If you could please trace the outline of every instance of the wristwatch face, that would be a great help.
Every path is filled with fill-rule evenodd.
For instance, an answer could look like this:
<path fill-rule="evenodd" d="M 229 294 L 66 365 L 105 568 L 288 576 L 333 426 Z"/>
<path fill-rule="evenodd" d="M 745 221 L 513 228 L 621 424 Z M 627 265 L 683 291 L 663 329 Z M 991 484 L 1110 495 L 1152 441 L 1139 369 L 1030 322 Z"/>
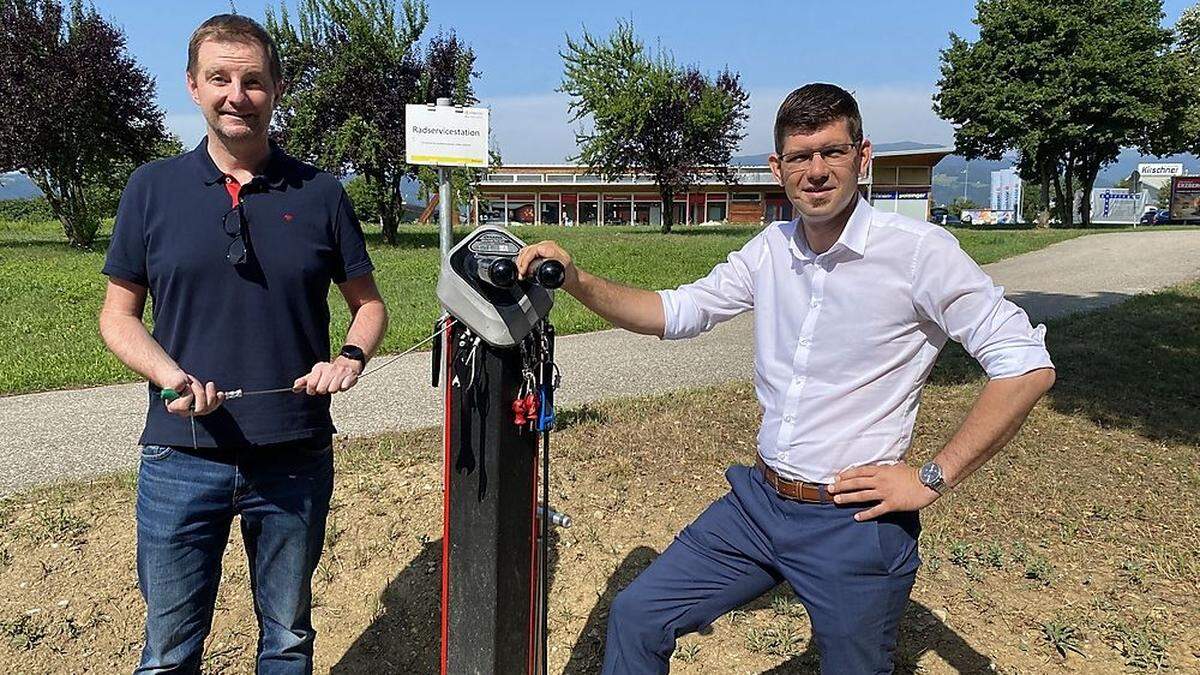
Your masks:
<path fill-rule="evenodd" d="M 922 483 L 928 486 L 935 486 L 942 481 L 942 472 L 940 466 L 933 462 L 929 462 L 922 466 L 920 470 L 919 477 Z"/>
<path fill-rule="evenodd" d="M 346 345 L 340 350 L 340 355 L 352 359 L 360 361 L 365 361 L 365 356 L 361 348 L 353 345 Z"/>

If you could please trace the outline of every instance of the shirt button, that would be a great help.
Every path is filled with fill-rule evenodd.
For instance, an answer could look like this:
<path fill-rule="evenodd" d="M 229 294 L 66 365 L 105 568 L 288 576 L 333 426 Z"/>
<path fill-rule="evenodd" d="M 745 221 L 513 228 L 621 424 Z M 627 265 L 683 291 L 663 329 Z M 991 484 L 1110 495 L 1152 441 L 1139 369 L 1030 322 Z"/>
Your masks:
<path fill-rule="evenodd" d="M 810 343 L 810 338 L 806 337 L 801 337 L 799 340 L 799 344 L 802 346 L 808 346 Z"/>
<path fill-rule="evenodd" d="M 794 421 L 794 417 L 792 415 L 788 415 L 784 417 L 784 421 L 788 423 L 792 423 Z"/>
<path fill-rule="evenodd" d="M 795 376 L 793 381 L 798 384 L 803 382 L 805 380 L 804 376 L 798 376 Z"/>
<path fill-rule="evenodd" d="M 816 308 L 820 307 L 821 303 L 821 301 L 817 299 L 813 299 L 810 304 L 812 308 Z"/>

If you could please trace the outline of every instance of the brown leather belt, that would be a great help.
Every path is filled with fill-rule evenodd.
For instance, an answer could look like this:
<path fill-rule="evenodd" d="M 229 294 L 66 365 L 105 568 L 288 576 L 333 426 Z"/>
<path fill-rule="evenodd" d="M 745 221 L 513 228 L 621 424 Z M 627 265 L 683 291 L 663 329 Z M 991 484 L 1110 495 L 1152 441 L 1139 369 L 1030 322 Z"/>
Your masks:
<path fill-rule="evenodd" d="M 792 500 L 809 503 L 828 503 L 832 501 L 826 492 L 824 485 L 783 478 L 774 471 L 765 465 L 761 458 L 757 456 L 755 466 L 763 476 L 765 480 L 781 497 Z"/>

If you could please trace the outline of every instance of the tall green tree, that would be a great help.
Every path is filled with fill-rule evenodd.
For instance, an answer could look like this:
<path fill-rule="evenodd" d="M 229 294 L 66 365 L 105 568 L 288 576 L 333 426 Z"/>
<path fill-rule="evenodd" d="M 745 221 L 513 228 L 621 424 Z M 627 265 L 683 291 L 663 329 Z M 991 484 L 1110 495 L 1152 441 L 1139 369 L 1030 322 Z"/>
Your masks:
<path fill-rule="evenodd" d="M 1178 61 L 1172 55 L 1173 32 L 1161 26 L 1163 16 L 1161 0 L 1067 0 L 1049 3 L 1042 0 L 979 0 L 976 5 L 979 39 L 972 43 L 951 32 L 949 47 L 942 51 L 941 77 L 934 104 L 937 112 L 955 126 L 955 145 L 964 156 L 997 159 L 1010 151 L 1018 154 L 1017 166 L 1022 178 L 1035 181 L 1042 187 L 1041 203 L 1049 204 L 1049 188 L 1053 186 L 1061 224 L 1071 226 L 1076 180 L 1084 195 L 1079 213 L 1084 226 L 1090 223 L 1089 195 L 1101 167 L 1115 160 L 1123 146 L 1160 154 L 1178 143 L 1179 121 L 1172 111 L 1187 94 L 1178 78 Z"/>
<path fill-rule="evenodd" d="M 68 11 L 56 0 L 0 0 L 0 173 L 20 169 L 40 188 L 72 246 L 91 247 L 110 198 L 137 165 L 172 149 L 160 110 L 155 103 L 155 82 L 128 54 L 124 35 L 92 9 L 75 0 Z"/>
<path fill-rule="evenodd" d="M 1176 100 L 1172 101 L 1176 115 L 1170 120 L 1160 135 L 1168 139 L 1166 144 L 1168 152 L 1184 149 L 1195 154 L 1200 154 L 1200 2 L 1187 9 L 1182 13 L 1174 28 L 1175 47 L 1171 56 L 1175 59 L 1171 65 L 1176 69 L 1175 79 L 1180 84 L 1175 89 Z"/>
<path fill-rule="evenodd" d="M 398 6 L 395 0 L 300 0 L 295 24 L 282 2 L 278 14 L 268 9 L 266 27 L 279 46 L 287 89 L 278 106 L 272 133 L 293 153 L 336 174 L 361 176 L 377 207 L 385 240 L 394 244 L 403 209 L 401 181 L 417 176 L 417 168 L 405 163 L 405 104 L 433 102 L 437 97 L 449 97 L 456 106 L 476 103 L 473 91 L 475 53 L 452 32 L 439 33 L 423 48 L 420 41 L 429 21 L 427 7 L 421 0 L 404 0 Z"/>
<path fill-rule="evenodd" d="M 565 66 L 561 90 L 571 97 L 568 110 L 572 121 L 590 125 L 575 134 L 581 150 L 574 159 L 587 165 L 590 170 L 610 179 L 633 172 L 653 178 L 663 203 L 662 232 L 670 232 L 674 223 L 674 198 L 698 182 L 701 176 L 714 173 L 730 184 L 735 180 L 728 162 L 744 136 L 743 128 L 748 115 L 748 96 L 742 88 L 737 74 L 725 69 L 710 77 L 694 67 L 679 67 L 668 53 L 650 54 L 636 36 L 631 22 L 620 22 L 608 38 L 598 38 L 585 30 L 579 39 L 568 36 L 566 50 L 561 53 Z"/>

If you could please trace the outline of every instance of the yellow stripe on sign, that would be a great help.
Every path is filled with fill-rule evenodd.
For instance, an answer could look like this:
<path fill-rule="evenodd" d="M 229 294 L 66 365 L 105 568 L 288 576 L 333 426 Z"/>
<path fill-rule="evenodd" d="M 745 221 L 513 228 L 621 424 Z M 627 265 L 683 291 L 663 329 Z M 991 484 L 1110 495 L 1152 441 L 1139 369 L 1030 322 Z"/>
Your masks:
<path fill-rule="evenodd" d="M 475 158 L 447 156 L 413 155 L 408 158 L 408 163 L 419 164 L 438 164 L 449 165 L 447 164 L 474 166 L 486 166 L 486 161 Z"/>

